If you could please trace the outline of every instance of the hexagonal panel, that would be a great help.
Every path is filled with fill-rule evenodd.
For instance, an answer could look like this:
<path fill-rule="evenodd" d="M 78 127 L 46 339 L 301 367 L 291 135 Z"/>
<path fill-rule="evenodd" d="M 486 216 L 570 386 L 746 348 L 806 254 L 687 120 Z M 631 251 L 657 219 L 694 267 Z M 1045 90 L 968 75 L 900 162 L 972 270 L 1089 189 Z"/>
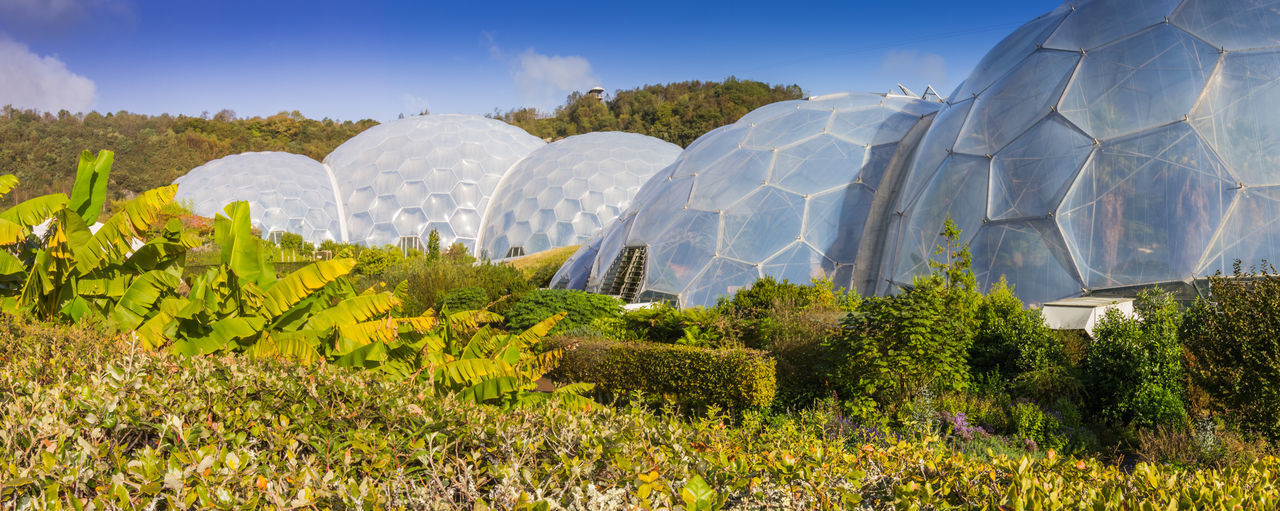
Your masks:
<path fill-rule="evenodd" d="M 1218 51 L 1199 40 L 1169 25 L 1160 25 L 1117 43 L 1089 52 L 1084 58 L 1059 107 L 1062 114 L 1087 133 L 1098 139 L 1107 139 L 1184 119 L 1190 111 L 1218 61 Z"/>
<path fill-rule="evenodd" d="M 341 198 L 351 205 L 346 214 L 350 218 L 367 211 L 374 223 L 389 226 L 391 230 L 377 230 L 377 239 L 353 236 L 350 241 L 358 243 L 381 243 L 382 239 L 421 235 L 421 231 L 403 231 L 394 220 L 402 209 L 417 208 L 438 226 L 457 215 L 459 208 L 471 208 L 472 214 L 467 219 L 475 224 L 476 210 L 485 206 L 498 181 L 511 165 L 545 143 L 515 127 L 496 120 L 466 115 L 427 115 L 388 122 L 367 130 L 338 147 L 326 159 L 336 175 Z M 477 224 L 463 229 L 440 229 L 442 245 L 447 246 L 457 241 L 474 247 Z M 356 190 L 371 184 L 382 197 L 374 201 L 356 200 Z M 425 190 L 420 186 L 404 184 L 415 182 L 425 184 Z"/>
<path fill-rule="evenodd" d="M 1251 186 L 1280 184 L 1280 125 L 1276 113 L 1280 107 L 1280 51 L 1271 51 L 1232 53 L 1227 55 L 1190 116 L 1191 123 L 1223 159 L 1234 176 L 1241 182 Z"/>
<path fill-rule="evenodd" d="M 1054 211 L 1066 189 L 1093 149 L 1093 141 L 1059 116 L 1052 116 L 1042 121 L 995 156 L 992 163 L 989 207 L 988 216 L 993 219 L 1007 219 L 1025 217 L 1045 217 Z"/>
<path fill-rule="evenodd" d="M 746 197 L 723 211 L 723 235 L 719 244 L 719 251 L 722 255 L 748 261 L 762 261 L 800 237 L 800 230 L 804 212 L 805 199 L 798 195 L 773 187 L 766 187 Z M 786 238 L 786 233 L 794 233 L 791 239 Z"/>
<path fill-rule="evenodd" d="M 605 211 L 604 204 L 607 196 L 623 202 L 614 207 L 615 214 L 638 190 L 640 184 L 672 162 L 680 152 L 679 147 L 651 137 L 631 133 L 605 132 L 573 136 L 550 144 L 532 153 L 512 167 L 499 187 L 487 212 L 482 229 L 481 247 L 493 254 L 497 249 L 488 241 L 503 232 L 513 246 L 522 246 L 526 239 L 510 236 L 506 212 L 516 211 L 515 219 L 525 219 L 536 215 L 541 219 L 529 235 L 544 234 L 554 247 L 577 243 L 581 243 L 594 235 L 599 226 L 586 221 L 573 221 L 584 212 L 594 215 Z M 567 239 L 550 231 L 561 222 L 583 229 Z M 634 186 L 615 189 L 617 176 L 631 176 Z M 536 197 L 535 211 L 524 211 L 528 197 Z"/>
<path fill-rule="evenodd" d="M 1232 51 L 1280 46 L 1280 1 L 1274 0 L 1185 0 L 1171 18 L 1171 22 L 1183 29 L 1208 41 L 1212 46 Z"/>
<path fill-rule="evenodd" d="M 307 242 L 318 243 L 325 240 L 343 240 L 341 207 L 335 201 L 328 167 L 305 156 L 279 152 L 255 152 L 234 155 L 215 160 L 194 169 L 173 182 L 179 185 L 175 200 L 191 202 L 194 213 L 210 217 L 220 214 L 228 203 L 245 200 L 249 203 L 251 222 L 266 235 L 274 231 L 299 233 Z M 363 193 L 358 198 L 372 200 Z"/>
<path fill-rule="evenodd" d="M 1004 79 L 997 82 L 978 96 L 955 145 L 955 151 L 975 155 L 993 155 L 1044 117 L 1050 113 L 1050 107 L 1056 104 L 1079 59 L 1078 54 L 1064 52 L 1040 51 L 1032 55 Z"/>
<path fill-rule="evenodd" d="M 1103 144 L 1085 167 L 1067 195 L 1056 217 L 1087 287 L 1091 289 L 1186 279 L 1191 276 L 1234 195 L 1236 185 L 1210 150 L 1187 124 L 1179 123 L 1142 135 Z"/>

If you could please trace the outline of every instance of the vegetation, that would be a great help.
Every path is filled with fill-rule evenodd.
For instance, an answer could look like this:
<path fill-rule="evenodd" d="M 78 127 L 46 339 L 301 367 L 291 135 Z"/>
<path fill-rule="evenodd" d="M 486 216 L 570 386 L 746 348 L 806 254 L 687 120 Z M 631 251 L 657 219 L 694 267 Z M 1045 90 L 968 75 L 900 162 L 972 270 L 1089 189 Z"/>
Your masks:
<path fill-rule="evenodd" d="M 535 408 L 508 410 L 433 396 L 429 383 L 413 380 L 388 380 L 372 372 L 223 355 L 190 358 L 148 350 L 85 328 L 53 327 L 0 319 L 0 393 L 8 397 L 0 406 L 1 506 L 9 508 L 185 508 L 296 507 L 384 509 L 411 508 L 616 509 L 629 507 L 702 509 L 775 507 L 796 509 L 885 508 L 1130 508 L 1265 509 L 1280 496 L 1273 479 L 1280 461 L 1270 456 L 1247 460 L 1224 470 L 1192 469 L 1141 463 L 1130 470 L 1050 453 L 1032 456 L 958 453 L 952 443 L 930 436 L 901 440 L 850 423 L 833 407 L 820 407 L 785 417 L 751 411 L 736 420 L 719 413 L 690 419 L 634 407 L 575 410 L 554 402 Z"/>
<path fill-rule="evenodd" d="M 799 86 L 770 85 L 760 82 L 729 77 L 723 82 L 686 81 L 659 85 L 648 85 L 634 89 L 616 91 L 612 97 L 604 101 L 576 91 L 550 116 L 531 108 L 521 108 L 503 112 L 495 111 L 491 116 L 522 128 L 536 136 L 552 140 L 595 131 L 626 131 L 652 136 L 684 147 L 703 134 L 715 128 L 733 123 L 750 111 L 770 103 L 803 98 L 803 93 Z"/>
<path fill-rule="evenodd" d="M 1198 300 L 1187 312 L 1180 328 L 1196 401 L 1207 411 L 1224 415 L 1248 429 L 1266 436 L 1272 441 L 1280 441 L 1280 279 L 1274 268 L 1264 262 L 1262 268 L 1245 272 L 1236 262 L 1231 275 L 1218 275 L 1210 279 L 1212 301 Z"/>
<path fill-rule="evenodd" d="M 578 327 L 588 325 L 601 318 L 617 318 L 622 311 L 622 302 L 612 297 L 575 290 L 551 289 L 541 289 L 532 291 L 522 296 L 506 313 L 506 323 L 508 327 L 519 330 L 527 328 L 549 316 L 561 312 L 567 314 L 566 319 L 558 324 L 552 333 L 558 333 Z"/>
<path fill-rule="evenodd" d="M 552 344 L 565 352 L 564 362 L 550 377 L 560 381 L 592 383 L 605 396 L 633 394 L 658 396 L 663 400 L 702 409 L 711 406 L 733 410 L 760 408 L 771 404 L 775 395 L 774 362 L 765 353 L 748 349 L 713 349 L 643 342 L 623 342 L 598 338 L 561 338 Z"/>
<path fill-rule="evenodd" d="M 709 509 L 779 505 L 801 508 L 886 507 L 1268 507 L 1279 497 L 1274 480 L 1277 421 L 1275 328 L 1280 286 L 1270 270 L 1211 278 L 1211 297 L 1183 312 L 1166 292 L 1141 292 L 1135 319 L 1109 311 L 1090 340 L 1053 333 L 1002 283 L 986 294 L 978 292 L 958 230 L 948 221 L 931 272 L 894 296 L 863 299 L 820 278 L 810 286 L 765 279 L 709 308 L 622 310 L 616 299 L 571 291 L 534 289 L 535 272 L 473 260 L 460 245 L 424 253 L 326 243 L 334 258 L 276 268 L 279 250 L 310 250 L 291 237 L 275 247 L 252 230 L 246 203 L 231 203 L 211 223 L 189 222 L 168 185 L 107 206 L 113 153 L 81 154 L 70 194 L 55 193 L 23 200 L 0 213 L 0 396 L 0 507 L 351 507 L 664 508 Z M 0 175 L 0 194 L 14 190 L 19 179 Z"/>
<path fill-rule="evenodd" d="M 217 158 L 249 151 L 286 151 L 320 160 L 344 141 L 377 123 L 369 119 L 356 122 L 308 119 L 297 112 L 285 112 L 269 117 L 237 118 L 234 112 L 224 110 L 212 116 L 193 117 L 164 115 L 150 116 L 125 112 L 74 114 L 68 112 L 46 113 L 4 107 L 0 112 L 0 168 L 12 173 L 24 183 L 23 187 L 4 199 L 3 204 L 12 204 L 40 195 L 70 192 L 68 185 L 75 179 L 68 169 L 74 169 L 82 148 L 94 147 L 112 151 L 119 157 L 119 165 L 111 181 L 109 198 L 118 200 L 167 185 L 190 170 Z"/>

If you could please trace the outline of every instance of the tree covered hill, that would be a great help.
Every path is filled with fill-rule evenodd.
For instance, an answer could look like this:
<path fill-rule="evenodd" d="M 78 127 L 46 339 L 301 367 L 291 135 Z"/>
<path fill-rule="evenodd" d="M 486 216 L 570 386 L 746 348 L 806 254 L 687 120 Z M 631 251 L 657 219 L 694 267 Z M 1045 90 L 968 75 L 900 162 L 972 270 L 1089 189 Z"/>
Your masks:
<path fill-rule="evenodd" d="M 116 199 L 168 184 L 193 168 L 218 158 L 247 151 L 287 151 L 320 160 L 344 141 L 377 124 L 374 120 L 346 121 L 308 119 L 295 110 L 266 117 L 239 118 L 227 109 L 213 116 L 147 115 L 126 112 L 75 114 L 63 111 L 56 114 L 5 107 L 0 111 L 0 173 L 14 173 L 24 185 L 1 200 L 0 205 L 10 205 L 35 196 L 57 192 L 69 193 L 80 151 L 86 149 L 115 151 L 116 163 L 109 187 Z M 799 85 L 780 86 L 730 77 L 723 82 L 687 81 L 618 91 L 606 102 L 575 92 L 549 116 L 528 107 L 490 115 L 550 140 L 587 132 L 617 130 L 647 134 L 685 147 L 706 131 L 734 122 L 748 112 L 769 103 L 802 97 Z"/>
<path fill-rule="evenodd" d="M 0 113 L 0 172 L 16 174 L 23 185 L 4 198 L 3 204 L 12 204 L 34 196 L 70 190 L 80 152 L 85 149 L 115 151 L 117 163 L 108 187 L 118 198 L 165 185 L 193 168 L 215 159 L 247 151 L 285 151 L 305 155 L 319 160 L 343 142 L 377 123 L 371 119 L 358 122 L 308 119 L 297 112 L 286 112 L 268 117 L 237 118 L 233 112 L 225 110 L 211 117 L 197 117 L 164 115 L 152 116 L 125 112 L 101 114 L 94 112 L 77 116 L 65 111 L 54 114 L 5 107 Z"/>
<path fill-rule="evenodd" d="M 756 81 L 738 79 L 731 76 L 722 82 L 686 81 L 617 91 L 612 98 L 603 101 L 579 92 L 571 94 L 553 115 L 545 115 L 530 107 L 494 113 L 489 116 L 520 127 L 537 136 L 547 139 L 555 139 L 596 131 L 624 131 L 649 135 L 684 147 L 701 135 L 713 129 L 736 121 L 750 111 L 770 103 L 801 98 L 804 91 L 797 85 L 771 85 Z"/>

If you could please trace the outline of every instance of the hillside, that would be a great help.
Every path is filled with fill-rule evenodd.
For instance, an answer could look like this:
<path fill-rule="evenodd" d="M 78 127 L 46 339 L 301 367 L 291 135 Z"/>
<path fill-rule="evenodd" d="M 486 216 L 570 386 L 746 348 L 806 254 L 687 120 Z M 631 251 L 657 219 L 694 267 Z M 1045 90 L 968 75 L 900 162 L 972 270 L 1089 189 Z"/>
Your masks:
<path fill-rule="evenodd" d="M 164 115 L 152 116 L 127 112 L 75 114 L 63 111 L 57 114 L 4 107 L 0 112 L 0 172 L 16 174 L 24 186 L 0 201 L 1 206 L 52 192 L 68 192 L 80 151 L 89 148 L 115 151 L 117 164 L 109 187 L 117 199 L 166 184 L 193 168 L 220 157 L 249 151 L 287 151 L 319 160 L 348 139 L 378 123 L 372 120 L 346 121 L 308 119 L 298 112 L 284 112 L 268 117 L 237 118 L 230 110 L 200 117 Z M 734 122 L 749 111 L 769 103 L 802 97 L 802 90 L 796 85 L 782 86 L 730 78 L 722 82 L 689 81 L 617 91 L 610 100 L 602 102 L 575 92 L 550 116 L 525 108 L 489 115 L 522 128 L 540 137 L 553 139 L 594 131 L 618 130 L 646 134 L 684 146 L 711 129 Z"/>
<path fill-rule="evenodd" d="M 733 123 L 750 111 L 771 103 L 802 98 L 804 93 L 798 85 L 774 85 L 731 77 L 722 82 L 687 81 L 616 91 L 612 97 L 603 101 L 581 93 L 572 94 L 549 116 L 530 108 L 496 112 L 489 116 L 518 126 L 535 135 L 547 139 L 557 139 L 578 134 L 599 131 L 623 131 L 649 135 L 684 147 L 703 134 L 717 127 Z"/>

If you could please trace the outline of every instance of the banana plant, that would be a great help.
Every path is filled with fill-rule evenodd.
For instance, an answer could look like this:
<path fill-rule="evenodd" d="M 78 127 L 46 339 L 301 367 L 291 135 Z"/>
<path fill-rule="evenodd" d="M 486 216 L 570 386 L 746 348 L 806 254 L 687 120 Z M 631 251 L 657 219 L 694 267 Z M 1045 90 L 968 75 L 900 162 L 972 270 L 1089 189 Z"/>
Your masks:
<path fill-rule="evenodd" d="M 147 241 L 145 234 L 158 217 L 161 209 L 172 201 L 177 187 L 171 186 L 151 190 L 121 205 L 120 210 L 94 229 L 106 202 L 106 187 L 113 158 L 111 151 L 101 151 L 95 156 L 85 150 L 81 155 L 71 195 L 53 194 L 28 200 L 0 214 L 0 241 L 8 249 L 0 253 L 0 274 L 15 284 L 4 288 L 3 309 L 11 313 L 31 313 L 43 319 L 62 318 L 80 320 L 90 317 L 121 329 L 132 329 L 156 301 L 152 295 L 174 289 L 181 273 L 180 262 L 186 250 L 199 244 L 198 238 L 183 232 L 179 223 L 169 223 L 159 237 Z M 43 237 L 34 237 L 33 226 L 48 222 Z M 0 177 L 0 189 L 11 189 L 17 181 Z"/>

